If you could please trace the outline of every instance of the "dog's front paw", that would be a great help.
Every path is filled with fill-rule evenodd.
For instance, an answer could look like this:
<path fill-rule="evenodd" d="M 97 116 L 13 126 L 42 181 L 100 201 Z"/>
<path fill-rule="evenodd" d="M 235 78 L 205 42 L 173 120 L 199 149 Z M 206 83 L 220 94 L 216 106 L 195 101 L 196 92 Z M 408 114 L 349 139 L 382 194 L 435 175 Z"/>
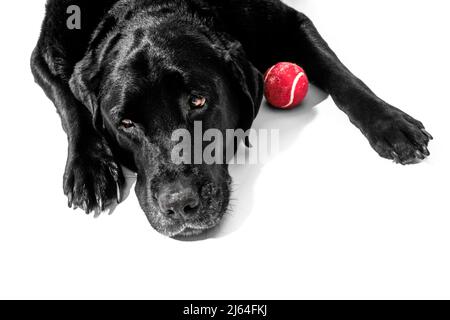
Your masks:
<path fill-rule="evenodd" d="M 97 147 L 80 152 L 70 152 L 68 158 L 64 178 L 64 192 L 68 199 L 68 205 L 74 209 L 81 208 L 88 214 L 92 212 L 97 216 L 111 206 L 121 201 L 120 188 L 124 180 L 121 169 L 113 158 L 109 149 L 103 146 Z"/>
<path fill-rule="evenodd" d="M 404 164 L 402 165 L 417 163 L 430 155 L 428 148 L 428 144 L 433 138 L 425 129 L 422 123 L 396 108 L 389 106 L 369 124 L 366 127 L 363 131 L 372 146 L 378 153 L 382 157 L 393 160 L 397 163 Z"/>

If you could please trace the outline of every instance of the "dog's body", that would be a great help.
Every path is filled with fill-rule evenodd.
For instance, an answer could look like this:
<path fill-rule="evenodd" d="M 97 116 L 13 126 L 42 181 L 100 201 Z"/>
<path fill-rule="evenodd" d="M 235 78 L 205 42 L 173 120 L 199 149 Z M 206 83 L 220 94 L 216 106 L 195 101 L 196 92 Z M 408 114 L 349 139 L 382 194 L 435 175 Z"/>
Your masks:
<path fill-rule="evenodd" d="M 193 120 L 202 120 L 205 128 L 230 129 L 249 129 L 258 112 L 263 93 L 261 73 L 278 61 L 291 61 L 303 66 L 312 82 L 330 94 L 338 106 L 362 132 L 381 156 L 405 164 L 423 159 L 429 155 L 427 146 L 431 137 L 420 122 L 380 99 L 339 61 L 307 17 L 276 0 L 49 0 L 40 39 L 32 57 L 32 70 L 36 80 L 56 106 L 69 139 L 69 151 L 63 189 L 69 200 L 69 205 L 83 208 L 86 212 L 101 211 L 110 203 L 121 199 L 116 191 L 123 181 L 119 163 L 131 168 L 139 174 L 136 190 L 141 205 L 154 228 L 169 236 L 197 233 L 217 225 L 228 206 L 230 178 L 225 165 L 174 165 L 169 158 L 171 132 L 178 128 L 192 129 Z M 82 30 L 67 29 L 67 8 L 72 5 L 80 6 L 82 15 Z"/>

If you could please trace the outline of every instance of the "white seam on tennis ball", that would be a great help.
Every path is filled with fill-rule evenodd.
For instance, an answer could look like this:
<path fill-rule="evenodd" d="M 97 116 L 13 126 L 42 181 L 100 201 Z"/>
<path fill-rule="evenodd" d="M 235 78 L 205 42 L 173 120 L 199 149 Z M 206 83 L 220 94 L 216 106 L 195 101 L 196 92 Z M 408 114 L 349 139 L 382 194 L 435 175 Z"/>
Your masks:
<path fill-rule="evenodd" d="M 304 73 L 302 72 L 298 74 L 295 79 L 292 86 L 291 91 L 290 99 L 289 103 L 281 107 L 282 108 L 286 108 L 290 106 L 294 101 L 295 95 L 295 90 L 298 83 L 300 79 L 300 78 L 304 76 Z"/>
<path fill-rule="evenodd" d="M 275 65 L 271 67 L 268 71 L 264 80 L 266 82 L 269 76 L 272 71 L 276 66 L 277 65 Z"/>

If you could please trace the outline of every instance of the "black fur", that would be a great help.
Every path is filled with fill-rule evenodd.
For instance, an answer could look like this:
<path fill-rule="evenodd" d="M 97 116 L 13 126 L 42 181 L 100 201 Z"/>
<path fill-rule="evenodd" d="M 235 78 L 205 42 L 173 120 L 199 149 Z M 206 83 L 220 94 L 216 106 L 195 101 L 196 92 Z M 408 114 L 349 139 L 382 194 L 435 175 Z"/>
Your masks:
<path fill-rule="evenodd" d="M 278 61 L 293 61 L 303 66 L 312 82 L 330 94 L 338 106 L 363 133 L 380 156 L 405 164 L 413 163 L 429 155 L 427 147 L 431 137 L 420 122 L 380 99 L 342 64 L 325 42 L 307 17 L 277 0 L 49 0 L 40 38 L 32 56 L 31 67 L 36 80 L 56 106 L 69 140 L 69 150 L 63 190 L 69 199 L 69 205 L 83 208 L 86 212 L 101 211 L 113 201 L 119 201 L 116 190 L 124 182 L 119 163 L 138 171 L 136 191 L 141 205 L 154 228 L 169 236 L 210 228 L 218 223 L 228 206 L 230 178 L 225 165 L 173 165 L 168 157 L 173 143 L 169 138 L 173 130 L 179 128 L 191 130 L 193 119 L 202 119 L 204 129 L 250 128 L 258 112 L 263 94 L 261 73 Z M 196 220 L 186 223 L 165 218 L 160 213 L 156 196 L 164 184 L 185 180 L 194 187 L 200 198 L 200 213 Z M 82 30 L 69 30 L 66 26 L 66 8 L 77 4 L 82 10 Z M 208 107 L 202 111 L 192 111 L 184 105 L 191 93 L 208 96 Z M 131 130 L 119 125 L 124 118 L 133 120 L 137 125 Z"/>

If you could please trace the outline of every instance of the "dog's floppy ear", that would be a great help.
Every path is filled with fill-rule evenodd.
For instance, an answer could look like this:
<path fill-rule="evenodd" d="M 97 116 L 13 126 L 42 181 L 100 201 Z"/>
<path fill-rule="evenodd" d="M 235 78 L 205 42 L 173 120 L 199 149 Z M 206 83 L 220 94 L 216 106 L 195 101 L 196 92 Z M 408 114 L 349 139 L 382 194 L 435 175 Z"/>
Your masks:
<path fill-rule="evenodd" d="M 93 124 L 96 129 L 100 129 L 102 127 L 102 123 L 98 101 L 98 96 L 100 88 L 101 73 L 100 70 L 100 63 L 94 55 L 92 51 L 89 51 L 86 55 L 75 67 L 71 78 L 69 82 L 70 88 L 74 95 L 83 105 L 87 107 L 92 114 L 93 118 Z"/>
<path fill-rule="evenodd" d="M 259 111 L 263 96 L 263 76 L 252 64 L 247 58 L 242 46 L 239 42 L 234 41 L 228 42 L 228 46 L 226 54 L 226 60 L 231 69 L 234 82 L 240 92 L 243 111 L 242 109 L 241 118 L 238 128 L 242 129 L 246 131 L 250 129 Z"/>

